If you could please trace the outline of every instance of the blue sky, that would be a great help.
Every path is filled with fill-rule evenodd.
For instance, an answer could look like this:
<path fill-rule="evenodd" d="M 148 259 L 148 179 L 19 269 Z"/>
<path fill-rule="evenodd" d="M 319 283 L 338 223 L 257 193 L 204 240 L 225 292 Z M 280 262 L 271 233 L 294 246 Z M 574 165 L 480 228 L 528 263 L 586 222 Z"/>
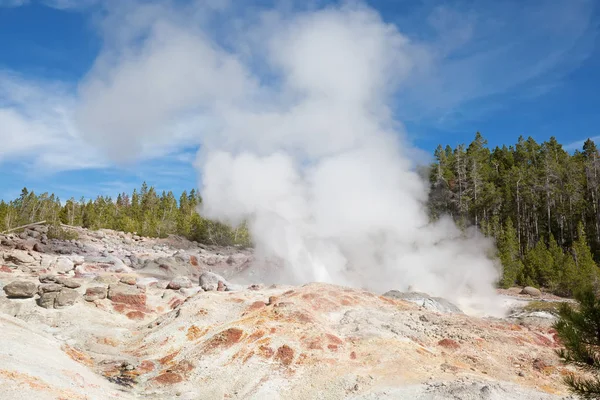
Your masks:
<path fill-rule="evenodd" d="M 193 96 L 183 87 L 176 98 L 165 92 L 161 105 L 143 98 L 145 91 L 129 87 L 117 77 L 135 74 L 141 62 L 160 63 L 164 61 L 143 54 L 163 45 L 174 56 L 194 48 L 187 33 L 208 37 L 222 49 L 232 49 L 243 59 L 246 53 L 244 44 L 251 48 L 255 22 L 276 13 L 287 15 L 339 6 L 340 2 L 306 1 L 165 0 L 160 2 L 83 0 L 0 0 L 0 199 L 15 198 L 23 186 L 41 192 L 54 192 L 63 198 L 112 194 L 138 187 L 144 180 L 159 189 L 177 192 L 198 186 L 198 175 L 193 165 L 202 131 L 211 129 L 211 122 L 189 116 L 173 120 L 171 110 L 188 111 L 180 102 Z M 541 141 L 553 136 L 573 150 L 588 137 L 600 138 L 600 43 L 598 39 L 600 6 L 595 0 L 567 0 L 495 1 L 373 0 L 362 3 L 398 29 L 414 47 L 414 72 L 394 96 L 392 111 L 413 144 L 429 153 L 439 144 L 468 143 L 479 130 L 493 145 L 514 143 L 520 134 Z M 124 135 L 103 136 L 101 130 L 113 127 L 97 109 L 104 108 L 128 117 L 118 117 L 119 129 L 149 132 L 140 143 Z M 106 104 L 92 97 L 108 87 L 123 95 L 123 104 Z M 247 63 L 262 80 L 269 80 L 269 72 L 262 70 L 260 56 L 252 55 Z M 163 19 L 190 27 L 185 35 L 168 28 Z M 149 27 L 162 30 L 164 35 L 150 43 Z M 171 130 L 153 132 L 155 124 L 167 122 Z M 116 143 L 107 154 L 106 139 Z M 240 44 L 239 37 L 251 37 L 247 43 Z M 184 58 L 194 62 L 203 63 L 199 58 Z M 148 75 L 148 81 L 162 78 Z M 189 73 L 185 68 L 174 73 Z M 181 42 L 191 47 L 177 47 Z"/>

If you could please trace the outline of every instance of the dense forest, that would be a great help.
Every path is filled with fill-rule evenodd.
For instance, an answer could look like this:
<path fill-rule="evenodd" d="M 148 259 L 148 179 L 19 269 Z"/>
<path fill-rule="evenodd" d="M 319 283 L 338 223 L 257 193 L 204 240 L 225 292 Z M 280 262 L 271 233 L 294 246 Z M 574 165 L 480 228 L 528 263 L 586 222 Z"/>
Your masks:
<path fill-rule="evenodd" d="M 106 196 L 99 196 L 94 200 L 81 199 L 77 201 L 73 198 L 63 202 L 53 194 L 43 193 L 39 195 L 24 188 L 19 198 L 8 203 L 0 201 L 0 231 L 8 230 L 15 227 L 39 221 L 45 221 L 57 227 L 63 224 L 74 226 L 81 226 L 92 229 L 106 228 L 128 232 L 134 232 L 140 235 L 151 237 L 165 237 L 170 234 L 177 234 L 201 242 L 210 244 L 250 246 L 250 236 L 245 225 L 234 228 L 201 217 L 196 210 L 202 199 L 195 190 L 182 193 L 178 201 L 172 192 L 162 192 L 159 196 L 154 188 L 144 183 L 139 191 L 135 189 L 131 195 L 124 193 L 118 195 L 116 199 Z"/>
<path fill-rule="evenodd" d="M 569 153 L 553 137 L 542 143 L 520 137 L 515 145 L 490 148 L 482 135 L 478 133 L 469 145 L 438 147 L 434 154 L 435 161 L 428 168 L 431 187 L 428 206 L 431 218 L 435 220 L 442 215 L 451 215 L 461 227 L 475 226 L 497 242 L 499 258 L 505 270 L 499 285 L 506 287 L 517 284 L 543 287 L 558 294 L 570 295 L 577 289 L 596 284 L 599 278 L 597 263 L 600 259 L 600 154 L 593 140 L 587 140 L 580 151 Z M 24 188 L 19 198 L 9 202 L 0 201 L 0 231 L 43 220 L 55 225 L 66 224 L 94 229 L 107 228 L 156 237 L 178 234 L 197 241 L 212 244 L 250 246 L 251 238 L 245 225 L 234 228 L 201 217 L 196 210 L 202 199 L 196 191 L 185 192 L 177 199 L 171 191 L 159 194 L 145 183 L 131 194 L 121 193 L 115 199 L 99 195 L 95 200 L 71 199 L 61 202 L 54 194 L 37 194 Z"/>
<path fill-rule="evenodd" d="M 459 145 L 455 148 L 438 146 L 434 153 L 435 161 L 429 170 L 431 187 L 429 206 L 431 218 L 435 219 L 444 214 L 450 214 L 460 226 L 476 226 L 486 235 L 495 239 L 498 246 L 498 255 L 504 267 L 504 273 L 500 285 L 506 287 L 516 284 L 541 286 L 560 294 L 570 295 L 575 290 L 597 282 L 598 276 L 597 262 L 600 257 L 600 155 L 594 142 L 588 139 L 580 152 L 568 153 L 554 137 L 543 143 L 538 143 L 533 139 L 520 137 L 515 145 L 490 148 L 482 135 L 478 132 L 470 145 Z"/>

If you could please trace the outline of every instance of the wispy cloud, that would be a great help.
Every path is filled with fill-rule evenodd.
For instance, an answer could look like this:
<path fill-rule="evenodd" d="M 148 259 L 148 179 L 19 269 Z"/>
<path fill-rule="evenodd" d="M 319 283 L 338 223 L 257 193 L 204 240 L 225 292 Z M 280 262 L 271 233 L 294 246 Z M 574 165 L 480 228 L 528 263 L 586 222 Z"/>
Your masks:
<path fill-rule="evenodd" d="M 6 7 L 10 8 L 13 7 L 19 7 L 30 3 L 30 0 L 0 0 L 0 7 Z"/>
<path fill-rule="evenodd" d="M 450 113 L 454 115 L 461 114 L 468 117 L 475 110 L 503 100 L 501 96 L 508 93 L 512 96 L 533 97 L 543 95 L 559 84 L 562 79 L 581 64 L 590 54 L 598 34 L 598 28 L 594 21 L 596 2 L 589 0 L 552 0 L 529 3 L 515 2 L 469 2 L 466 8 L 463 2 L 456 2 L 454 6 L 437 7 L 430 13 L 429 22 L 432 29 L 427 45 L 434 60 L 423 70 L 419 79 L 414 79 L 400 100 L 399 111 L 403 119 L 425 121 L 436 120 L 436 115 Z"/>
<path fill-rule="evenodd" d="M 231 125 L 243 116 L 218 114 L 223 103 L 235 103 L 238 95 L 251 93 L 259 101 L 281 78 L 276 70 L 265 68 L 265 54 L 289 15 L 314 6 L 292 1 L 288 7 L 262 9 L 254 4 L 240 5 L 224 0 L 177 2 L 143 2 L 127 1 L 101 3 L 105 10 L 97 16 L 104 47 L 93 68 L 78 82 L 51 82 L 0 69 L 0 162 L 18 160 L 26 163 L 32 171 L 52 172 L 111 166 L 117 160 L 125 163 L 176 155 L 189 164 L 193 158 L 186 149 L 199 145 L 198 136 L 218 133 L 224 121 Z M 398 59 L 404 60 L 396 70 L 403 78 L 396 97 L 396 113 L 400 120 L 449 129 L 467 119 L 494 112 L 501 107 L 500 97 L 508 93 L 525 98 L 542 96 L 560 85 L 561 79 L 588 58 L 598 32 L 592 18 L 595 8 L 594 0 L 545 0 L 534 3 L 488 1 L 458 2 L 432 7 L 430 3 L 395 20 L 396 26 L 388 25 L 389 30 L 398 29 L 405 41 L 399 48 Z M 100 3 L 93 0 L 44 0 L 45 5 L 63 9 L 81 8 Z M 16 6 L 27 3 L 23 0 L 0 0 L 0 6 Z M 228 22 L 226 31 L 218 27 L 223 20 Z M 344 70 L 343 64 L 336 72 L 339 76 Z M 237 126 L 242 136 L 246 127 Z M 266 113 L 263 117 L 266 124 L 270 117 Z"/>
<path fill-rule="evenodd" d="M 582 140 L 578 140 L 567 144 L 563 146 L 564 149 L 569 151 L 582 150 L 584 143 L 589 139 L 597 143 L 600 143 L 599 140 L 600 140 L 600 136 L 593 136 Z"/>
<path fill-rule="evenodd" d="M 62 10 L 81 10 L 92 6 L 98 4 L 101 0 L 40 0 L 46 6 Z"/>

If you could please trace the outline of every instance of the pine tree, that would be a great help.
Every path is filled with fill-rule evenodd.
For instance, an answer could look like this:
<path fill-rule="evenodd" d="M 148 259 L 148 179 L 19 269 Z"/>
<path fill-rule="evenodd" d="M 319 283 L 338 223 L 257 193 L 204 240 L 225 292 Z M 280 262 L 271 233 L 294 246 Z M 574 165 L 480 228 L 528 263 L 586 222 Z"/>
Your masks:
<path fill-rule="evenodd" d="M 501 287 L 508 288 L 515 284 L 519 276 L 522 274 L 524 266 L 520 259 L 519 248 L 515 230 L 511 219 L 508 219 L 505 225 L 498 244 L 498 250 L 499 258 L 504 268 L 502 277 L 500 283 Z"/>
<path fill-rule="evenodd" d="M 577 269 L 577 280 L 575 283 L 576 287 L 583 289 L 590 285 L 597 286 L 598 273 L 597 271 L 598 267 L 594 261 L 588 244 L 583 223 L 580 222 L 578 226 L 578 239 L 573 245 L 573 256 Z"/>
<path fill-rule="evenodd" d="M 560 319 L 554 326 L 565 348 L 557 352 L 563 361 L 579 367 L 596 376 L 592 378 L 578 377 L 573 374 L 567 376 L 564 381 L 574 393 L 586 399 L 600 399 L 600 301 L 591 288 L 577 294 L 576 297 L 579 302 L 579 311 L 574 310 L 568 303 L 563 303 L 559 312 Z"/>
<path fill-rule="evenodd" d="M 537 285 L 545 287 L 549 287 L 552 283 L 554 262 L 552 255 L 542 240 L 540 240 L 533 249 L 530 249 L 526 255 L 525 260 L 525 267 L 523 271 L 524 278 L 521 284 L 524 285 Z"/>

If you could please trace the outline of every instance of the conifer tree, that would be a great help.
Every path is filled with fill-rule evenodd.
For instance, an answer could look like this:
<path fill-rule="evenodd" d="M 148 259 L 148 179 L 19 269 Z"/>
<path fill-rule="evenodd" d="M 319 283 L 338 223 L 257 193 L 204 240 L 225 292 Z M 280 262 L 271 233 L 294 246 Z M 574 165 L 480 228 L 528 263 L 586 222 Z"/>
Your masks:
<path fill-rule="evenodd" d="M 579 303 L 579 310 L 574 310 L 568 303 L 563 303 L 559 312 L 560 319 L 554 326 L 565 348 L 558 351 L 559 356 L 567 363 L 577 366 L 592 374 L 591 378 L 577 376 L 573 374 L 567 376 L 564 381 L 574 393 L 586 399 L 600 399 L 600 302 L 592 289 L 587 289 L 575 295 Z"/>
<path fill-rule="evenodd" d="M 499 257 L 504 268 L 502 277 L 500 283 L 502 287 L 507 288 L 514 285 L 523 270 L 523 264 L 520 259 L 519 248 L 515 230 L 511 219 L 508 219 L 505 225 L 498 244 Z"/>

